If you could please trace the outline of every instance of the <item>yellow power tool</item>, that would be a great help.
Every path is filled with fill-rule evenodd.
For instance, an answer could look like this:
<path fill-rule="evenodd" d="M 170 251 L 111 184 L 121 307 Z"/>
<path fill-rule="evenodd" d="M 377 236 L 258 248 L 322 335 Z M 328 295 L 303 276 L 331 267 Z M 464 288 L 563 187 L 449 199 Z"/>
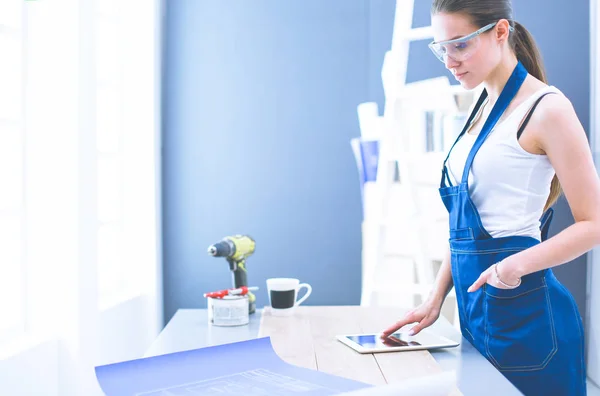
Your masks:
<path fill-rule="evenodd" d="M 255 241 L 250 237 L 246 235 L 236 235 L 223 238 L 222 240 L 208 247 L 208 253 L 215 257 L 225 257 L 228 263 L 233 276 L 233 287 L 237 289 L 244 286 L 248 286 L 246 264 L 246 259 L 255 252 Z M 256 308 L 256 296 L 252 293 L 248 291 L 249 307 L 249 314 L 254 313 Z"/>

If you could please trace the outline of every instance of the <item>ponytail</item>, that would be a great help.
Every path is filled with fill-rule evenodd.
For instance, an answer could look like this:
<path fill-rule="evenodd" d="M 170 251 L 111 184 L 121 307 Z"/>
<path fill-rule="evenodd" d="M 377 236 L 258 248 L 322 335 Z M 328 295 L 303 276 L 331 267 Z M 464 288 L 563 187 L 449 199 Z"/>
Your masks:
<path fill-rule="evenodd" d="M 509 41 L 514 52 L 517 58 L 523 65 L 527 69 L 528 73 L 547 84 L 546 75 L 541 55 L 539 50 L 532 36 L 526 28 L 521 24 L 515 21 L 514 26 L 515 31 L 511 36 L 512 40 Z M 552 180 L 550 188 L 550 193 L 545 205 L 544 211 L 554 205 L 562 193 L 562 189 L 556 174 Z"/>
<path fill-rule="evenodd" d="M 539 50 L 532 36 L 524 26 L 518 22 L 514 21 L 514 34 L 510 43 L 518 59 L 531 75 L 544 82 L 547 83 L 546 75 L 541 55 Z"/>

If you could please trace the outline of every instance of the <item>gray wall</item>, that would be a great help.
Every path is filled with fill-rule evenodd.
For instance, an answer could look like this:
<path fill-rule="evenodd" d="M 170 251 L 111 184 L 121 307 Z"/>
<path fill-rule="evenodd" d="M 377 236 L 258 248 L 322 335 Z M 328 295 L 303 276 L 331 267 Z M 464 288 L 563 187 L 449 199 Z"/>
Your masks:
<path fill-rule="evenodd" d="M 358 304 L 360 299 L 361 206 L 358 179 L 348 140 L 360 134 L 355 109 L 359 103 L 373 100 L 384 106 L 380 75 L 383 56 L 390 45 L 395 2 L 390 0 L 313 0 L 291 1 L 269 0 L 170 0 L 167 4 L 165 64 L 163 161 L 164 203 L 164 272 L 165 320 L 169 320 L 178 308 L 206 307 L 201 293 L 231 285 L 226 260 L 207 257 L 206 247 L 227 235 L 246 232 L 257 240 L 257 251 L 248 261 L 250 283 L 262 288 L 257 294 L 259 306 L 266 304 L 265 279 L 274 276 L 297 277 L 315 287 L 306 304 Z M 588 127 L 589 45 L 588 3 L 584 0 L 558 1 L 529 0 L 516 3 L 516 18 L 531 30 L 544 53 L 550 81 L 571 98 L 584 126 Z M 408 73 L 409 81 L 449 74 L 430 53 L 423 41 L 412 44 Z M 585 259 L 580 259 L 555 271 L 574 294 L 583 313 L 585 299 Z M 415 1 L 415 27 L 429 24 L 429 1 Z M 553 233 L 573 222 L 566 204 L 561 201 Z"/>

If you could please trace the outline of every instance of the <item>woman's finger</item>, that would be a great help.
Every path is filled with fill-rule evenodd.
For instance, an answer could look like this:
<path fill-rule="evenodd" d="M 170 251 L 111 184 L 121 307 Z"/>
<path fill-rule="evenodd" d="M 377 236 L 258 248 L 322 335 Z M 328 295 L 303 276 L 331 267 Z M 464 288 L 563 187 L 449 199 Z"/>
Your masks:
<path fill-rule="evenodd" d="M 382 332 L 382 336 L 386 337 L 395 332 L 399 329 L 410 323 L 412 323 L 416 321 L 414 316 L 414 312 L 410 313 L 408 313 L 404 318 L 397 322 L 393 325 Z"/>
<path fill-rule="evenodd" d="M 469 292 L 473 292 L 477 290 L 485 283 L 486 283 L 488 275 L 488 271 L 486 269 L 479 277 L 467 290 Z"/>
<path fill-rule="evenodd" d="M 410 336 L 418 334 L 419 332 L 425 328 L 429 327 L 432 323 L 433 322 L 431 318 L 430 317 L 426 317 L 417 324 L 411 328 L 411 329 L 408 334 Z"/>

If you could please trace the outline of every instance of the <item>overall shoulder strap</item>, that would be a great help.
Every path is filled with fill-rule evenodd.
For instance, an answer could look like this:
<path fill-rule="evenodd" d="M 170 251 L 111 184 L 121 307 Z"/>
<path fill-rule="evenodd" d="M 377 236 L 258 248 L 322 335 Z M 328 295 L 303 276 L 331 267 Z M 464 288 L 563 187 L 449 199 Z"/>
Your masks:
<path fill-rule="evenodd" d="M 447 155 L 443 163 L 442 170 L 442 179 L 439 187 L 445 187 L 445 181 L 447 180 L 449 186 L 453 185 L 448 175 L 448 172 L 446 164 L 453 149 L 456 144 L 469 128 L 471 123 L 478 112 L 481 106 L 487 97 L 488 95 L 486 90 L 484 89 L 480 95 L 471 113 L 462 130 L 457 137 L 451 147 L 448 151 Z"/>
<path fill-rule="evenodd" d="M 475 156 L 478 151 L 487 137 L 491 132 L 501 116 L 512 101 L 528 74 L 527 70 L 519 60 L 513 72 L 504 87 L 492 109 L 485 122 L 467 158 L 464 168 L 461 183 L 468 183 L 468 176 Z"/>

